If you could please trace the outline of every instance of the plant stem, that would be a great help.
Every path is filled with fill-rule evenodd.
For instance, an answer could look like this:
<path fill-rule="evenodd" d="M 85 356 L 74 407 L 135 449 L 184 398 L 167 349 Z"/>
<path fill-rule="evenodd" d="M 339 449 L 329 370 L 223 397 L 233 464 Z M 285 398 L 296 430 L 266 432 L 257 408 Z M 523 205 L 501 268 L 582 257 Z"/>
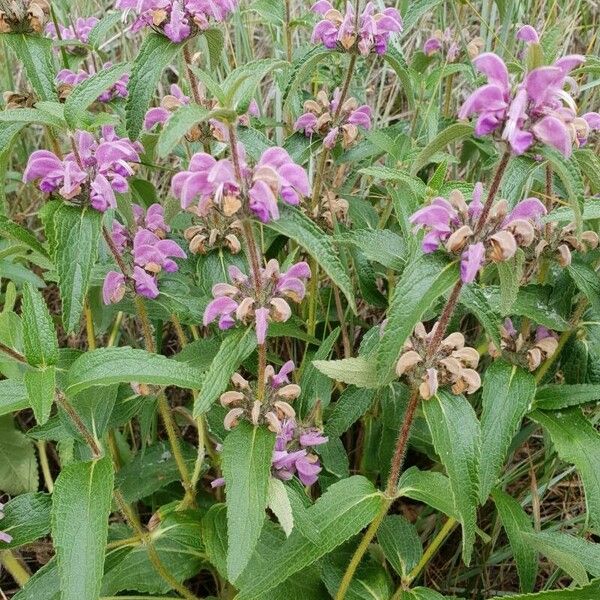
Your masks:
<path fill-rule="evenodd" d="M 285 30 L 286 50 L 286 54 L 287 60 L 290 64 L 292 61 L 292 34 L 290 26 L 291 18 L 291 0 L 285 0 Z"/>
<path fill-rule="evenodd" d="M 450 320 L 458 302 L 463 285 L 462 279 L 459 279 L 454 286 L 438 322 L 434 335 L 428 348 L 427 354 L 430 359 L 435 354 L 438 349 L 440 344 L 444 337 Z"/>
<path fill-rule="evenodd" d="M 192 95 L 196 104 L 201 105 L 201 98 L 199 94 L 199 86 L 198 81 L 190 66 L 192 63 L 192 56 L 189 48 L 191 41 L 184 45 L 183 54 L 187 77 L 191 87 Z"/>
<path fill-rule="evenodd" d="M 102 227 L 102 231 L 104 239 L 119 268 L 123 274 L 126 278 L 130 278 L 130 272 L 115 244 L 110 233 L 104 225 Z"/>
<path fill-rule="evenodd" d="M 6 550 L 1 552 L 0 553 L 0 562 L 18 585 L 22 588 L 28 582 L 31 577 L 30 574 L 11 550 Z"/>
<path fill-rule="evenodd" d="M 46 447 L 46 442 L 43 440 L 39 440 L 36 444 L 38 449 L 39 459 L 40 464 L 45 484 L 48 492 L 52 493 L 54 488 L 54 484 L 50 469 L 49 464 Z"/>
<path fill-rule="evenodd" d="M 22 354 L 6 345 L 0 341 L 0 351 L 6 354 L 15 360 L 19 362 L 25 363 L 27 362 L 25 358 Z"/>
<path fill-rule="evenodd" d="M 99 459 L 102 455 L 102 451 L 95 438 L 83 421 L 80 416 L 61 391 L 58 391 L 55 395 L 56 402 L 67 415 L 69 417 L 73 424 L 85 440 L 91 451 L 93 459 Z"/>
<path fill-rule="evenodd" d="M 95 333 L 92 312 L 88 301 L 86 301 L 84 310 L 85 314 L 86 329 L 86 333 L 88 345 L 88 350 L 95 350 L 96 346 Z"/>
<path fill-rule="evenodd" d="M 511 157 L 511 152 L 510 147 L 507 147 L 498 165 L 493 179 L 489 189 L 488 197 L 485 204 L 478 222 L 475 228 L 475 236 L 481 231 L 487 220 L 490 211 L 492 207 L 503 177 Z"/>

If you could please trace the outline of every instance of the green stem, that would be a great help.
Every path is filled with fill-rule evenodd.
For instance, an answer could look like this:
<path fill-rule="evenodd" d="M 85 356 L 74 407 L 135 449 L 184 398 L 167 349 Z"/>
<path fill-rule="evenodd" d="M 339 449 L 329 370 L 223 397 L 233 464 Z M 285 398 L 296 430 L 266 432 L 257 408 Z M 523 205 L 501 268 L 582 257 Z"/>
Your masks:
<path fill-rule="evenodd" d="M 70 403 L 62 392 L 58 391 L 55 395 L 56 402 L 61 409 L 67 414 L 73 424 L 85 440 L 91 451 L 94 459 L 99 459 L 102 455 L 102 451 L 95 438 L 83 421 L 75 409 Z"/>
<path fill-rule="evenodd" d="M 9 550 L 0 552 L 0 563 L 6 569 L 13 579 L 22 589 L 32 576 L 30 574 L 13 552 Z"/>

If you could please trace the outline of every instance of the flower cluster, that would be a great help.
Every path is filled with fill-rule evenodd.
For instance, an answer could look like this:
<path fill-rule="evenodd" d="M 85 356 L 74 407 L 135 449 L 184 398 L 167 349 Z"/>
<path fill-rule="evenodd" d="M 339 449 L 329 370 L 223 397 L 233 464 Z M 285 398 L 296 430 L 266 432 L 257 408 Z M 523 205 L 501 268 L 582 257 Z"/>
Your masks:
<path fill-rule="evenodd" d="M 349 98 L 339 107 L 340 90 L 336 89 L 331 100 L 323 90 L 317 94 L 316 100 L 307 100 L 304 104 L 305 113 L 298 118 L 294 126 L 295 131 L 303 131 L 307 137 L 316 134 L 324 137 L 323 143 L 326 148 L 333 148 L 341 134 L 343 147 L 347 148 L 358 138 L 358 126 L 367 130 L 371 129 L 371 108 L 366 105 L 359 106 L 356 98 Z"/>
<path fill-rule="evenodd" d="M 211 21 L 222 22 L 236 9 L 238 0 L 117 0 L 115 7 L 121 9 L 131 9 L 138 15 L 133 26 L 133 31 L 137 31 L 144 27 L 148 26 L 162 33 L 174 43 L 179 43 L 208 28 Z"/>
<path fill-rule="evenodd" d="M 8 544 L 12 542 L 13 537 L 8 534 L 2 531 L 0 531 L 0 542 L 3 542 Z M 4 518 L 4 514 L 3 512 L 4 506 L 1 502 L 0 505 L 0 520 Z"/>
<path fill-rule="evenodd" d="M 74 136 L 73 151 L 62 159 L 47 150 L 36 151 L 30 156 L 23 177 L 24 182 L 39 180 L 39 189 L 45 193 L 57 193 L 65 199 L 75 203 L 89 202 L 92 207 L 101 212 L 116 207 L 115 193 L 126 193 L 129 188 L 127 179 L 134 174 L 134 164 L 140 162 L 140 154 L 143 149 L 140 143 L 119 137 L 112 126 L 105 126 L 98 141 L 89 132 L 77 131 Z"/>
<path fill-rule="evenodd" d="M 89 40 L 89 36 L 93 28 L 99 23 L 99 19 L 92 17 L 87 18 L 77 18 L 71 26 L 67 26 L 59 25 L 58 32 L 54 23 L 49 23 L 46 27 L 45 32 L 47 36 L 55 40 L 72 41 L 77 41 L 83 44 L 87 44 Z M 75 46 L 67 46 L 66 50 L 71 53 L 76 54 L 82 49 Z"/>
<path fill-rule="evenodd" d="M 463 104 L 459 112 L 459 119 L 466 119 L 474 114 L 478 116 L 475 128 L 476 135 L 483 136 L 498 132 L 516 154 L 523 154 L 537 142 L 554 147 L 566 157 L 570 156 L 573 146 L 579 147 L 585 144 L 591 131 L 600 129 L 600 114 L 593 111 L 578 117 L 576 104 L 571 92 L 578 89 L 569 73 L 585 61 L 582 55 L 569 55 L 556 60 L 554 64 L 531 69 L 514 89 L 511 84 L 507 67 L 502 59 L 494 53 L 488 52 L 477 56 L 472 64 L 487 77 L 487 83 L 472 93 Z"/>
<path fill-rule="evenodd" d="M 272 258 L 265 267 L 260 269 L 260 282 L 255 282 L 234 266 L 229 266 L 229 276 L 232 283 L 218 283 L 212 289 L 214 299 L 206 307 L 203 320 L 205 326 L 219 318 L 218 327 L 223 330 L 228 329 L 235 325 L 236 320 L 244 323 L 255 322 L 256 333 L 259 344 L 264 344 L 269 321 L 286 322 L 291 316 L 291 309 L 286 298 L 300 303 L 305 295 L 305 280 L 311 276 L 310 268 L 306 262 L 296 263 L 284 273 L 280 273 L 278 261 Z"/>
<path fill-rule="evenodd" d="M 426 40 L 423 46 L 423 51 L 426 56 L 432 56 L 438 53 L 442 54 L 446 62 L 451 63 L 456 62 L 460 56 L 460 46 L 450 28 L 446 28 L 444 31 L 440 30 L 436 30 L 431 37 Z M 484 40 L 480 37 L 474 37 L 467 45 L 467 53 L 471 59 L 475 58 L 481 51 L 484 46 Z"/>
<path fill-rule="evenodd" d="M 305 170 L 294 162 L 284 148 L 274 147 L 265 151 L 254 169 L 246 164 L 244 147 L 239 143 L 237 150 L 242 181 L 238 181 L 233 161 L 228 159 L 217 159 L 206 153 L 196 153 L 190 161 L 189 169 L 174 176 L 172 182 L 172 194 L 181 201 L 182 208 L 187 209 L 198 198 L 197 214 L 204 216 L 215 206 L 228 217 L 238 213 L 255 216 L 265 223 L 279 218 L 278 197 L 288 204 L 298 205 L 302 196 L 308 196 L 310 192 L 308 177 Z"/>
<path fill-rule="evenodd" d="M 163 270 L 170 273 L 178 270 L 178 265 L 172 258 L 186 258 L 186 254 L 175 241 L 164 239 L 170 229 L 164 220 L 163 207 L 159 204 L 153 204 L 146 211 L 138 205 L 133 205 L 137 230 L 134 235 L 116 220 L 113 223 L 111 235 L 113 247 L 120 255 L 127 267 L 132 267 L 131 277 L 126 276 L 123 272 L 111 271 L 106 275 L 103 287 L 103 299 L 105 304 L 116 303 L 123 299 L 127 289 L 127 280 L 130 279 L 137 294 L 150 299 L 156 298 L 159 294 L 157 275 Z"/>
<path fill-rule="evenodd" d="M 488 350 L 491 356 L 496 358 L 505 355 L 513 362 L 522 366 L 532 372 L 536 370 L 542 362 L 552 356 L 558 348 L 558 335 L 542 326 L 538 326 L 532 333 L 529 329 L 523 332 L 517 331 L 511 319 L 507 318 L 500 330 L 501 342 L 500 350 L 490 340 Z"/>
<path fill-rule="evenodd" d="M 241 245 L 239 237 L 242 231 L 242 225 L 239 219 L 232 220 L 225 217 L 217 211 L 211 211 L 207 216 L 203 218 L 201 224 L 191 226 L 185 230 L 184 235 L 185 239 L 189 242 L 189 250 L 194 254 L 204 254 L 217 247 L 224 248 L 233 254 L 239 253 L 241 249 Z M 188 210 L 193 211 L 196 207 L 192 206 Z"/>
<path fill-rule="evenodd" d="M 317 204 L 310 213 L 311 218 L 323 228 L 331 231 L 334 227 L 334 222 L 346 222 L 348 217 L 349 203 L 346 199 L 340 197 L 332 190 L 326 190 Z"/>
<path fill-rule="evenodd" d="M 50 13 L 50 5 L 48 0 L 13 0 L 9 2 L 0 3 L 0 33 L 9 33 L 13 32 L 24 33 L 41 33 L 44 27 Z"/>
<path fill-rule="evenodd" d="M 430 204 L 414 213 L 410 220 L 418 229 L 425 228 L 427 232 L 422 243 L 422 248 L 425 253 L 431 253 L 443 246 L 449 253 L 461 256 L 461 277 L 464 283 L 471 283 L 488 259 L 494 262 L 503 262 L 513 257 L 518 247 L 528 247 L 533 243 L 540 226 L 539 218 L 547 212 L 544 206 L 537 198 L 529 198 L 518 203 L 509 214 L 507 200 L 501 200 L 493 204 L 485 223 L 479 223 L 483 210 L 482 198 L 483 188 L 479 182 L 474 189 L 471 202 L 468 206 L 461 191 L 457 189 L 450 193 L 448 201 L 442 197 L 435 198 Z"/>
<path fill-rule="evenodd" d="M 542 254 L 553 257 L 562 267 L 570 266 L 572 259 L 572 252 L 576 251 L 578 252 L 585 253 L 598 247 L 600 239 L 597 233 L 590 230 L 582 232 L 579 239 L 576 234 L 576 223 L 571 223 L 565 227 L 559 228 L 556 222 L 546 224 L 544 232 L 544 238 L 539 241 L 535 248 L 535 254 L 538 259 Z"/>
<path fill-rule="evenodd" d="M 409 339 L 404 344 L 402 353 L 396 365 L 396 372 L 399 377 L 406 377 L 419 391 L 421 397 L 426 400 L 435 395 L 440 386 L 450 385 L 454 394 L 466 393 L 471 394 L 478 390 L 481 385 L 481 379 L 476 369 L 479 362 L 479 354 L 476 349 L 466 346 L 464 336 L 459 332 L 452 333 L 442 340 L 439 347 L 433 355 L 429 356 L 429 349 L 439 323 L 435 323 L 430 332 L 427 332 L 423 323 L 418 323 Z"/>
<path fill-rule="evenodd" d="M 172 115 L 177 109 L 190 103 L 190 98 L 184 94 L 180 87 L 176 84 L 170 85 L 170 94 L 163 96 L 159 107 L 150 108 L 145 115 L 144 128 L 149 131 L 159 124 L 164 126 L 169 121 Z"/>
<path fill-rule="evenodd" d="M 61 100 L 65 100 L 75 86 L 88 79 L 93 74 L 81 69 L 76 72 L 69 69 L 62 69 L 57 75 L 56 79 L 58 86 L 59 96 Z M 126 98 L 128 94 L 127 86 L 129 81 L 129 74 L 123 74 L 120 79 L 99 95 L 97 102 L 106 103 L 118 98 Z M 104 70 L 112 67 L 112 63 L 108 62 L 103 65 Z"/>
<path fill-rule="evenodd" d="M 301 390 L 298 385 L 290 383 L 289 376 L 294 369 L 294 363 L 288 360 L 277 374 L 270 364 L 265 371 L 265 397 L 262 402 L 256 399 L 256 384 L 248 381 L 236 372 L 231 379 L 235 389 L 221 395 L 221 404 L 229 410 L 224 420 L 224 426 L 228 430 L 236 426 L 240 419 L 245 419 L 256 425 L 264 424 L 277 435 L 272 458 L 272 475 L 284 481 L 290 480 L 296 473 L 303 485 L 314 485 L 321 469 L 317 455 L 310 453 L 310 448 L 327 443 L 328 439 L 317 428 L 301 426 L 296 420 L 295 412 L 290 403 L 300 395 Z M 216 479 L 212 483 L 213 488 L 224 484 L 224 479 Z"/>
<path fill-rule="evenodd" d="M 356 15 L 353 5 L 348 1 L 343 15 L 327 0 L 319 0 L 312 6 L 312 10 L 323 18 L 315 25 L 312 35 L 312 43 L 321 42 L 327 49 L 333 49 L 339 46 L 347 51 L 357 51 L 362 55 L 367 55 L 372 51 L 380 55 L 386 52 L 391 34 L 402 32 L 403 23 L 399 12 L 394 8 L 387 8 L 376 14 L 373 2 L 368 2 L 360 15 Z"/>

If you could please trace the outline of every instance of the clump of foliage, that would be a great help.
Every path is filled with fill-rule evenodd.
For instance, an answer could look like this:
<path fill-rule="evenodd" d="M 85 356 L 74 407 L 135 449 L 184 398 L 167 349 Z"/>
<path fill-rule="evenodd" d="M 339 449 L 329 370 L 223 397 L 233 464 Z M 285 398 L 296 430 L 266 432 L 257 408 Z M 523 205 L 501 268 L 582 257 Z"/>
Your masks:
<path fill-rule="evenodd" d="M 47 0 L 0 0 L 0 30 L 8 84 L 0 117 L 0 271 L 3 308 L 0 317 L 0 552 L 2 593 L 17 600 L 91 600 L 115 598 L 326 599 L 437 600 L 448 598 L 591 600 L 600 596 L 600 437 L 597 427 L 600 296 L 599 261 L 600 119 L 594 94 L 600 64 L 587 39 L 562 40 L 559 31 L 524 23 L 511 3 L 499 3 L 503 37 L 470 35 L 483 16 L 471 6 L 433 0 L 388 8 L 377 2 L 319 0 L 310 8 L 289 0 L 118 0 L 103 14 Z M 569 511 L 553 512 L 555 489 L 578 482 Z"/>

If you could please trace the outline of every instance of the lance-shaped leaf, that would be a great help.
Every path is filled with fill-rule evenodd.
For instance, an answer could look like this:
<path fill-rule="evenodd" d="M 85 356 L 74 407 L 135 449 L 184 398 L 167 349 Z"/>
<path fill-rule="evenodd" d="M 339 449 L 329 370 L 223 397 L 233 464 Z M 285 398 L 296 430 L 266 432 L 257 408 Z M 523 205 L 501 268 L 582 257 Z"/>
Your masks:
<path fill-rule="evenodd" d="M 27 390 L 30 404 L 38 424 L 42 425 L 48 421 L 55 396 L 56 380 L 56 369 L 54 365 L 49 365 L 27 371 L 24 375 L 24 380 Z"/>
<path fill-rule="evenodd" d="M 18 60 L 22 62 L 29 81 L 38 98 L 42 100 L 57 100 L 57 96 L 55 84 L 56 73 L 53 59 L 52 40 L 40 35 L 29 35 L 17 33 L 3 34 L 3 39 L 15 54 Z"/>
<path fill-rule="evenodd" d="M 483 382 L 481 428 L 481 468 L 479 498 L 482 505 L 486 500 L 502 468 L 506 454 L 524 416 L 531 407 L 536 389 L 534 377 L 520 367 L 498 360 L 490 365 L 485 372 Z"/>
<path fill-rule="evenodd" d="M 144 118 L 159 80 L 163 71 L 175 57 L 183 46 L 170 42 L 168 38 L 160 34 L 152 33 L 147 35 L 134 62 L 128 87 L 128 98 L 126 106 L 127 130 L 131 139 L 137 139 L 142 129 Z"/>
<path fill-rule="evenodd" d="M 596 313 L 600 314 L 600 278 L 593 268 L 580 260 L 574 260 L 567 268 L 568 273 L 579 290 L 583 293 L 590 303 Z"/>
<path fill-rule="evenodd" d="M 158 154 L 162 158 L 166 158 L 181 139 L 193 126 L 205 121 L 211 116 L 211 112 L 195 104 L 181 107 L 172 114 L 161 132 L 156 149 Z"/>
<path fill-rule="evenodd" d="M 309 539 L 301 531 L 302 527 L 296 527 L 288 539 L 280 545 L 271 545 L 254 554 L 247 568 L 236 582 L 236 587 L 240 590 L 238 600 L 252 600 L 268 592 L 290 577 L 317 561 L 356 534 L 373 520 L 381 508 L 383 497 L 365 477 L 353 476 L 330 486 L 327 490 L 306 512 L 306 517 L 311 521 L 315 533 Z"/>
<path fill-rule="evenodd" d="M 432 156 L 443 149 L 449 144 L 457 141 L 471 135 L 473 131 L 472 125 L 464 123 L 454 123 L 441 132 L 424 148 L 419 153 L 412 163 L 411 174 L 415 175 L 422 168 L 427 165 Z"/>
<path fill-rule="evenodd" d="M 390 382 L 394 377 L 396 363 L 400 355 L 404 342 L 429 308 L 438 298 L 449 290 L 458 281 L 458 267 L 456 263 L 445 263 L 439 256 L 419 254 L 417 258 L 409 262 L 395 288 L 388 312 L 388 317 L 377 353 L 377 372 L 382 386 Z"/>
<path fill-rule="evenodd" d="M 28 363 L 34 366 L 39 367 L 56 364 L 59 357 L 58 342 L 52 319 L 45 301 L 41 293 L 27 282 L 23 289 L 22 319 L 24 352 Z"/>
<path fill-rule="evenodd" d="M 15 548 L 32 542 L 48 534 L 50 530 L 51 495 L 43 493 L 28 493 L 17 496 L 5 505 L 3 510 L 4 516 L 1 522 L 2 530 L 12 537 L 12 542 L 7 543 L 0 541 L 0 550 L 8 548 Z"/>
<path fill-rule="evenodd" d="M 590 521 L 596 527 L 600 527 L 600 480 L 598 476 L 600 469 L 600 435 L 578 408 L 556 412 L 535 411 L 529 416 L 544 427 L 549 434 L 560 458 L 566 462 L 574 464 L 581 477 L 585 489 L 586 503 Z"/>
<path fill-rule="evenodd" d="M 475 537 L 479 477 L 480 433 L 480 425 L 472 407 L 465 397 L 451 394 L 442 389 L 436 396 L 422 403 L 424 413 L 431 432 L 434 446 L 448 475 L 456 509 L 463 532 L 463 561 L 469 565 Z"/>
<path fill-rule="evenodd" d="M 382 523 L 377 534 L 377 539 L 383 550 L 385 556 L 387 560 L 398 574 L 402 577 L 406 577 L 410 572 L 418 563 L 421 558 L 423 551 L 422 544 L 415 526 L 408 521 L 403 516 L 397 515 L 390 515 L 385 518 Z"/>
<path fill-rule="evenodd" d="M 293 240 L 301 246 L 318 262 L 321 267 L 345 296 L 352 310 L 356 313 L 356 307 L 351 280 L 339 257 L 338 252 L 330 237 L 323 231 L 308 217 L 294 207 L 283 205 L 280 208 L 281 215 L 279 220 L 270 221 L 267 226 L 277 232 Z"/>
<path fill-rule="evenodd" d="M 0 419 L 0 490 L 9 494 L 14 495 L 36 491 L 38 487 L 38 468 L 32 440 L 16 429 L 11 416 L 5 416 Z"/>
<path fill-rule="evenodd" d="M 112 462 L 108 456 L 97 461 L 72 463 L 64 467 L 56 481 L 53 497 L 52 518 L 52 535 L 56 552 L 61 583 L 62 600 L 97 600 L 100 594 L 108 529 L 108 518 L 110 511 L 114 476 Z"/>
<path fill-rule="evenodd" d="M 329 361 L 318 360 L 313 361 L 313 365 L 322 373 L 335 380 L 362 388 L 376 388 L 382 386 L 377 376 L 375 360 L 360 357 L 337 360 Z"/>
<path fill-rule="evenodd" d="M 304 81 L 313 73 L 319 63 L 333 52 L 320 46 L 313 46 L 305 54 L 293 63 L 292 70 L 286 87 L 284 91 L 283 97 L 284 109 L 288 106 L 297 91 Z"/>
<path fill-rule="evenodd" d="M 223 444 L 222 467 L 226 485 L 228 536 L 227 572 L 230 580 L 235 582 L 248 563 L 259 539 L 265 518 L 265 511 L 267 504 L 272 455 L 276 436 L 264 427 L 254 426 L 247 422 L 241 422 L 225 439 Z"/>
<path fill-rule="evenodd" d="M 536 551 L 527 541 L 525 535 L 534 531 L 531 519 L 525 512 L 518 501 L 499 489 L 494 489 L 492 494 L 500 519 L 508 537 L 509 543 L 515 558 L 517 568 L 522 591 L 529 592 L 533 590 L 538 570 L 537 555 Z"/>
<path fill-rule="evenodd" d="M 540 409 L 551 410 L 556 410 L 572 406 L 593 402 L 600 400 L 600 384 L 575 384 L 571 385 L 559 384 L 549 384 L 538 389 L 535 398 L 535 407 Z"/>
<path fill-rule="evenodd" d="M 62 204 L 55 211 L 53 215 L 53 226 L 46 229 L 51 241 L 52 252 L 59 280 L 59 285 L 62 304 L 62 312 L 63 324 L 67 332 L 72 332 L 79 326 L 92 269 L 97 256 L 102 216 L 100 212 L 90 208 L 79 208 Z"/>
<path fill-rule="evenodd" d="M 106 386 L 118 383 L 129 383 L 134 382 L 165 386 L 172 385 L 189 389 L 197 389 L 201 383 L 197 370 L 187 364 L 139 349 L 133 349 L 129 347 L 110 347 L 88 352 L 79 357 L 71 366 L 67 375 L 66 394 L 74 395 L 85 389 L 95 386 Z"/>

